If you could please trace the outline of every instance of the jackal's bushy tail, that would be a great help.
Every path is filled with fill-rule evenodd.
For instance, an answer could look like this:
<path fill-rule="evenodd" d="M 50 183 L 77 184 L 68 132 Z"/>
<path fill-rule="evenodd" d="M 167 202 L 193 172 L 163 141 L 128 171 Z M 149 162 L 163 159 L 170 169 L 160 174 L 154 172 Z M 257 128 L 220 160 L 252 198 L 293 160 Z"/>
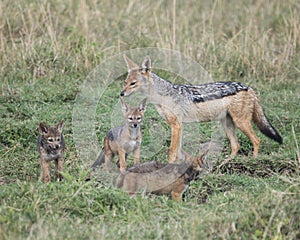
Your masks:
<path fill-rule="evenodd" d="M 281 144 L 283 143 L 282 138 L 278 132 L 271 124 L 264 113 L 262 108 L 258 102 L 254 104 L 256 105 L 255 106 L 253 116 L 254 123 L 255 123 L 263 134 Z"/>
<path fill-rule="evenodd" d="M 93 168 L 91 169 L 94 169 L 101 165 L 105 162 L 105 158 L 104 149 L 102 149 L 102 150 L 96 161 L 95 161 L 91 167 Z"/>

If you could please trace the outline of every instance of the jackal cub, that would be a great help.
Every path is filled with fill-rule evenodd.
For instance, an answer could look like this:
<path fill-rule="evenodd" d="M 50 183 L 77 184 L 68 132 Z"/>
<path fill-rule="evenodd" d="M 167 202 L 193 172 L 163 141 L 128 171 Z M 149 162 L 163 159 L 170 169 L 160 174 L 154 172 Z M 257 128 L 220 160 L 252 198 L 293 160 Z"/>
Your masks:
<path fill-rule="evenodd" d="M 41 177 L 42 181 L 46 183 L 51 181 L 50 172 L 50 164 L 54 159 L 55 167 L 55 176 L 58 180 L 62 180 L 61 172 L 63 171 L 63 154 L 65 147 L 65 141 L 62 132 L 63 120 L 55 126 L 50 126 L 50 127 L 43 123 L 40 123 L 39 126 L 38 147 L 38 151 L 40 155 Z"/>
<path fill-rule="evenodd" d="M 185 191 L 188 187 L 189 183 L 193 180 L 197 180 L 200 176 L 203 166 L 206 152 L 199 157 L 194 157 L 188 156 L 183 162 L 177 163 L 161 163 L 156 161 L 152 161 L 138 164 L 128 169 L 124 172 L 121 172 L 117 177 L 114 183 L 115 187 L 119 188 L 131 195 L 142 192 L 151 193 L 158 195 L 165 194 L 171 195 L 172 199 L 178 201 L 182 201 L 182 196 Z"/>
<path fill-rule="evenodd" d="M 102 164 L 105 163 L 105 168 L 108 172 L 111 168 L 111 161 L 117 153 L 118 157 L 119 155 L 120 171 L 124 171 L 126 168 L 126 163 L 127 155 L 133 153 L 134 159 L 134 164 L 140 163 L 140 147 L 142 139 L 142 136 L 140 128 L 143 116 L 146 109 L 146 99 L 142 100 L 138 107 L 132 108 L 129 106 L 121 99 L 121 103 L 123 116 L 125 120 L 125 124 L 122 126 L 116 127 L 110 130 L 107 135 L 104 139 L 104 146 L 102 151 L 97 159 L 92 166 L 93 169 Z"/>

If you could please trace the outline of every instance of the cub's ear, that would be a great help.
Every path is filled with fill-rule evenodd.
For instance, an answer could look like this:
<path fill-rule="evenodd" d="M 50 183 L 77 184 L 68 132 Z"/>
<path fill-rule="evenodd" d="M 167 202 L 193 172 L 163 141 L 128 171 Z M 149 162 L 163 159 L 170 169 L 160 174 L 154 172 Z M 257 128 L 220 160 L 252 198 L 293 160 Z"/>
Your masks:
<path fill-rule="evenodd" d="M 141 65 L 142 71 L 143 73 L 150 72 L 151 72 L 151 60 L 149 56 L 146 56 L 144 60 Z"/>
<path fill-rule="evenodd" d="M 64 120 L 60 120 L 62 121 L 60 122 L 56 125 L 56 127 L 58 131 L 58 132 L 62 133 L 63 126 L 64 122 Z"/>
<path fill-rule="evenodd" d="M 39 132 L 42 136 L 43 135 L 48 133 L 48 126 L 45 124 L 41 122 L 39 125 Z"/>
<path fill-rule="evenodd" d="M 146 110 L 146 106 L 147 98 L 146 98 L 142 100 L 139 106 L 139 111 L 144 112 Z"/>
<path fill-rule="evenodd" d="M 134 68 L 138 69 L 140 67 L 125 55 L 123 55 L 125 61 L 127 65 L 128 70 L 134 69 Z"/>
<path fill-rule="evenodd" d="M 200 157 L 200 159 L 203 163 L 206 159 L 206 157 L 209 151 L 208 149 L 204 151 Z"/>
<path fill-rule="evenodd" d="M 121 106 L 123 114 L 127 113 L 129 111 L 129 107 L 124 101 L 122 98 L 120 98 Z"/>

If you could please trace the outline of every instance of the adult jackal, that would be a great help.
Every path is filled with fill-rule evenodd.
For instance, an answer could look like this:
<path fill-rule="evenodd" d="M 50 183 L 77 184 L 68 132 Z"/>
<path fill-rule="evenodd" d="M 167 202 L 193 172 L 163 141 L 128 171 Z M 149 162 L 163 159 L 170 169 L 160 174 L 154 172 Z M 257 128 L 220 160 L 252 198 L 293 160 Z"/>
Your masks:
<path fill-rule="evenodd" d="M 252 88 L 241 83 L 237 82 L 218 82 L 199 85 L 175 85 L 161 78 L 151 71 L 151 59 L 147 56 L 140 66 L 135 63 L 127 57 L 124 56 L 128 69 L 128 75 L 125 81 L 123 89 L 120 94 L 122 96 L 128 96 L 135 92 L 142 92 L 156 107 L 159 113 L 164 117 L 171 128 L 171 142 L 169 154 L 169 162 L 173 162 L 180 157 L 181 140 L 182 132 L 182 123 L 187 122 L 201 122 L 219 120 L 224 128 L 231 145 L 231 155 L 235 156 L 240 148 L 237 137 L 235 133 L 235 127 L 239 128 L 250 140 L 253 145 L 253 156 L 256 157 L 259 149 L 260 141 L 253 130 L 251 123 L 252 119 L 262 133 L 281 144 L 282 139 L 278 132 L 270 123 L 265 115 L 261 106 L 257 95 Z"/>

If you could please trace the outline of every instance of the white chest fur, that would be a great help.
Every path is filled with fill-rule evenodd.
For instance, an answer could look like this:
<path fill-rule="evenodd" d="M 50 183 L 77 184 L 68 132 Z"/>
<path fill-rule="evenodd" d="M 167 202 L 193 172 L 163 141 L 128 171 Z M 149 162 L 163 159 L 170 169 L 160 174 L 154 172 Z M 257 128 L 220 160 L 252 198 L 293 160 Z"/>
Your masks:
<path fill-rule="evenodd" d="M 134 140 L 128 140 L 130 141 L 126 142 L 125 146 L 124 146 L 126 153 L 130 153 L 134 151 L 140 144 L 140 141 Z"/>

